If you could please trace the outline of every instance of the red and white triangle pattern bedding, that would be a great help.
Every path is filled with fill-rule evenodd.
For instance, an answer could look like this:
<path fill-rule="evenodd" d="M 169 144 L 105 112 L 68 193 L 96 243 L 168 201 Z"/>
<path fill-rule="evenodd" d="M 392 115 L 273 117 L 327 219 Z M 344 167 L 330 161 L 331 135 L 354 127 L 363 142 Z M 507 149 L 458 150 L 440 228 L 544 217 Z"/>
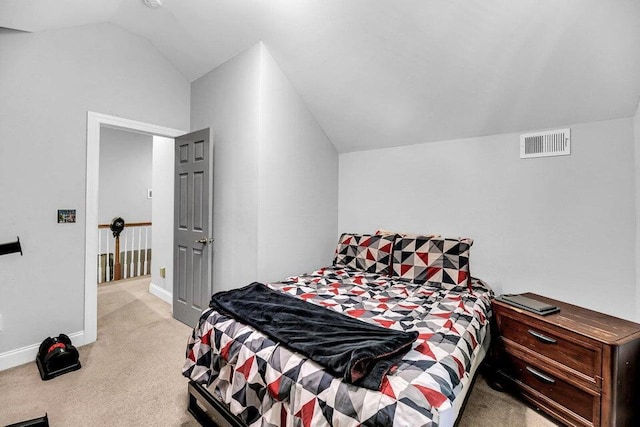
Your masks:
<path fill-rule="evenodd" d="M 389 425 L 436 426 L 439 421 L 438 413 L 451 407 L 453 400 L 469 383 L 469 370 L 487 334 L 491 311 L 490 298 L 493 292 L 481 280 L 473 278 L 470 287 L 430 282 L 419 284 L 382 275 L 334 267 L 327 267 L 305 275 L 292 277 L 280 282 L 268 284 L 272 288 L 373 324 L 397 330 L 417 330 L 420 335 L 413 347 L 385 379 L 379 391 L 369 390 L 345 383 L 328 373 L 319 365 L 274 342 L 261 333 L 211 309 L 206 310 L 189 339 L 183 374 L 195 381 L 209 385 L 209 391 L 228 403 L 231 411 L 252 426 L 312 426 Z"/>

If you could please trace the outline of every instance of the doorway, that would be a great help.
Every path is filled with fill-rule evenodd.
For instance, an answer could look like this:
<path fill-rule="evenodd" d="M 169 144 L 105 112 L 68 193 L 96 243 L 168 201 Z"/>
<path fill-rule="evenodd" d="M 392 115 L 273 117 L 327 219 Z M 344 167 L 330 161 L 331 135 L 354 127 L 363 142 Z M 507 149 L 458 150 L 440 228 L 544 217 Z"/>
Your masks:
<path fill-rule="evenodd" d="M 160 157 L 155 148 L 165 145 L 168 150 L 173 148 L 172 140 L 167 144 L 155 143 L 156 137 L 138 132 L 125 131 L 102 126 L 100 132 L 99 201 L 99 247 L 98 285 L 104 285 L 118 280 L 151 275 L 153 250 L 152 214 L 160 215 L 160 212 L 153 212 L 153 188 L 157 193 L 168 190 L 155 184 L 153 179 L 161 174 L 153 159 Z M 116 239 L 110 228 L 111 222 L 117 218 L 123 219 L 124 227 Z"/>
<path fill-rule="evenodd" d="M 85 213 L 86 217 L 85 240 L 84 333 L 82 339 L 78 340 L 77 345 L 84 345 L 96 341 L 97 335 L 97 288 L 96 277 L 98 254 L 98 225 L 99 221 L 98 208 L 100 152 L 100 127 L 107 127 L 169 138 L 173 138 L 185 134 L 186 131 L 170 128 L 104 114 L 92 112 L 88 112 L 87 119 L 87 148 Z"/>

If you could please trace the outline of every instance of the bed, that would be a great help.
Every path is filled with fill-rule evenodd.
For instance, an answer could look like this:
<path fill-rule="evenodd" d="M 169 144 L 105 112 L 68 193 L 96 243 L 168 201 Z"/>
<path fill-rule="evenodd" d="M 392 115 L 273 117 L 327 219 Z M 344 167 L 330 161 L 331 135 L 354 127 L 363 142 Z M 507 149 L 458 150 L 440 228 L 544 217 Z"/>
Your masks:
<path fill-rule="evenodd" d="M 189 387 L 193 412 L 206 412 L 220 424 L 222 416 L 228 425 L 269 426 L 348 426 L 352 425 L 447 426 L 455 423 L 490 341 L 489 330 L 492 291 L 487 284 L 469 274 L 469 248 L 473 242 L 469 239 L 447 239 L 436 236 L 403 236 L 392 234 L 359 235 L 345 233 L 340 238 L 332 265 L 315 271 L 268 284 L 268 288 L 379 327 L 400 331 L 416 331 L 417 338 L 399 362 L 383 378 L 379 389 L 373 390 L 346 382 L 321 365 L 275 341 L 263 333 L 218 309 L 205 310 L 188 340 L 183 374 L 191 380 Z"/>

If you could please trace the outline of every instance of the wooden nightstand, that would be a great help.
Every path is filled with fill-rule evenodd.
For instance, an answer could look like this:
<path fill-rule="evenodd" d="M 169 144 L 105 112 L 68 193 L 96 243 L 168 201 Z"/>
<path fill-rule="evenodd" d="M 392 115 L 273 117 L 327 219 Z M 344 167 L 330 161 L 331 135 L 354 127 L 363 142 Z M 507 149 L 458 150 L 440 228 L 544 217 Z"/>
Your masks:
<path fill-rule="evenodd" d="M 558 306 L 561 312 L 545 316 L 538 315 L 497 300 L 493 301 L 496 333 L 492 350 L 491 359 L 498 383 L 565 424 L 583 426 L 640 426 L 640 324 L 635 323 L 534 294 L 528 292 L 526 296 Z"/>

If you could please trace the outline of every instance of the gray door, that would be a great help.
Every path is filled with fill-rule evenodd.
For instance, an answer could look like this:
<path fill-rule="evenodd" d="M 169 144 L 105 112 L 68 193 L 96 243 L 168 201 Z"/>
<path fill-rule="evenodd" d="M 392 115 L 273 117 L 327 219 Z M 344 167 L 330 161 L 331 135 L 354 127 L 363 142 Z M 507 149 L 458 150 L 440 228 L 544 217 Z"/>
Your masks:
<path fill-rule="evenodd" d="M 173 309 L 174 318 L 190 326 L 195 326 L 202 311 L 207 307 L 211 296 L 213 259 L 212 212 L 213 167 L 209 128 L 175 138 L 175 167 L 174 262 Z"/>

